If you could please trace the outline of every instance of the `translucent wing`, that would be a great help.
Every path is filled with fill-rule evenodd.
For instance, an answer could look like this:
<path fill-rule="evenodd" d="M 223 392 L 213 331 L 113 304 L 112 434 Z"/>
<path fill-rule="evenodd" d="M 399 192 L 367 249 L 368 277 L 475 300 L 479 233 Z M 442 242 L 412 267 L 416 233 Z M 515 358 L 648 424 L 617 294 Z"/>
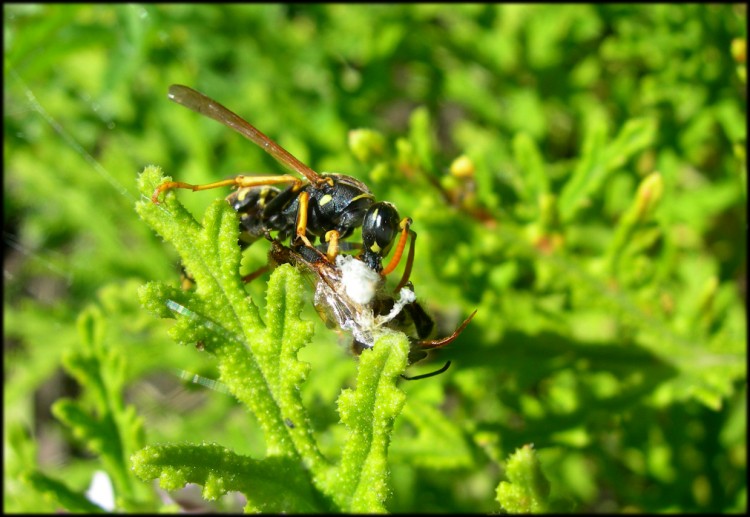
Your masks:
<path fill-rule="evenodd" d="M 324 180 L 320 175 L 297 159 L 275 142 L 252 125 L 218 102 L 191 88 L 183 85 L 172 85 L 169 89 L 168 98 L 173 101 L 201 114 L 213 119 L 234 130 L 255 143 L 279 162 L 290 170 L 303 176 L 314 185 L 318 185 Z"/>

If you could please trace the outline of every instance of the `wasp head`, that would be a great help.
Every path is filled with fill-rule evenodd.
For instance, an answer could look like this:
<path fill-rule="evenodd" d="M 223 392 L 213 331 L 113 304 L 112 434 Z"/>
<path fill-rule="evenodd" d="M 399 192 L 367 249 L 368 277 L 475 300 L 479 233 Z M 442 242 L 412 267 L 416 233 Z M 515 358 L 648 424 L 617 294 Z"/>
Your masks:
<path fill-rule="evenodd" d="M 382 260 L 389 252 L 399 231 L 400 217 L 394 205 L 388 202 L 376 202 L 370 206 L 365 214 L 362 226 L 363 249 L 361 259 L 374 271 L 379 272 L 383 269 Z"/>

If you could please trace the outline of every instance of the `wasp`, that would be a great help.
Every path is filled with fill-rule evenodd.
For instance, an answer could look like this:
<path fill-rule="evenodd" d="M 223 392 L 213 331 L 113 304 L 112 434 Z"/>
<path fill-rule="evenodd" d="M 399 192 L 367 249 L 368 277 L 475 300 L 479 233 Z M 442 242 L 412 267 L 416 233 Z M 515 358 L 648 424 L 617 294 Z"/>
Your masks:
<path fill-rule="evenodd" d="M 384 201 L 377 202 L 369 188 L 362 182 L 352 177 L 336 173 L 317 173 L 249 123 L 218 102 L 187 86 L 173 85 L 169 87 L 168 99 L 217 121 L 252 141 L 290 171 L 298 173 L 304 179 L 290 174 L 270 175 L 238 175 L 233 178 L 202 185 L 173 181 L 164 182 L 156 188 L 151 201 L 158 203 L 160 194 L 171 189 L 204 190 L 227 186 L 237 187 L 226 199 L 240 215 L 241 245 L 246 246 L 273 230 L 281 240 L 292 239 L 292 246 L 297 250 L 303 247 L 315 249 L 315 238 L 319 238 L 327 260 L 333 264 L 340 250 L 339 241 L 351 235 L 355 228 L 362 226 L 360 259 L 372 270 L 385 277 L 396 268 L 403 254 L 407 239 L 411 237 L 406 265 L 399 287 L 406 284 L 411 270 L 416 233 L 411 229 L 412 219 L 400 217 L 394 204 Z M 383 261 L 395 244 L 394 255 L 386 266 Z M 283 190 L 274 185 L 288 185 Z"/>
<path fill-rule="evenodd" d="M 268 261 L 276 265 L 287 263 L 312 274 L 315 285 L 314 306 L 323 320 L 330 327 L 338 327 L 351 333 L 353 338 L 351 349 L 356 356 L 373 347 L 378 338 L 391 331 L 405 332 L 411 347 L 407 358 L 410 365 L 423 359 L 428 355 L 428 350 L 442 347 L 454 341 L 475 315 L 475 311 L 449 336 L 439 339 L 428 339 L 434 330 L 435 323 L 416 298 L 411 282 L 396 291 L 389 291 L 384 288 L 384 279 L 373 272 L 359 257 L 339 255 L 335 263 L 331 263 L 323 253 L 315 248 L 302 247 L 295 250 L 268 236 L 272 243 Z M 449 360 L 442 368 L 426 374 L 410 377 L 402 375 L 405 380 L 415 380 L 430 377 L 446 371 L 450 365 Z"/>

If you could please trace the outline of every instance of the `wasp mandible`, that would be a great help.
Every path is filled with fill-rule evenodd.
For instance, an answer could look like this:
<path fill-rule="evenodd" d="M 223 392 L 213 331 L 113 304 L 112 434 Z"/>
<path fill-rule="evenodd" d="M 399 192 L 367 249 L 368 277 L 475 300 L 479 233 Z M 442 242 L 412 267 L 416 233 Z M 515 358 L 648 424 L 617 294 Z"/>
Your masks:
<path fill-rule="evenodd" d="M 232 129 L 256 144 L 289 170 L 302 176 L 305 180 L 289 174 L 252 176 L 239 175 L 234 178 L 201 185 L 172 181 L 159 185 L 152 195 L 152 201 L 156 204 L 161 193 L 174 188 L 188 189 L 195 191 L 234 185 L 237 189 L 228 196 L 227 200 L 240 215 L 241 242 L 248 245 L 270 231 L 278 232 L 278 239 L 292 238 L 292 247 L 298 250 L 301 245 L 313 249 L 316 235 L 327 247 L 326 257 L 332 264 L 339 252 L 339 240 L 347 238 L 356 227 L 362 226 L 362 248 L 359 257 L 370 268 L 385 277 L 396 268 L 403 254 L 407 239 L 411 237 L 406 266 L 397 290 L 407 283 L 412 266 L 416 234 L 410 227 L 413 221 L 408 217 L 401 219 L 394 205 L 384 201 L 377 202 L 367 185 L 352 177 L 335 173 L 317 173 L 249 123 L 218 102 L 187 86 L 171 85 L 167 98 L 196 112 L 211 118 Z M 393 256 L 384 268 L 382 262 L 398 238 Z M 272 186 L 288 184 L 284 190 Z"/>

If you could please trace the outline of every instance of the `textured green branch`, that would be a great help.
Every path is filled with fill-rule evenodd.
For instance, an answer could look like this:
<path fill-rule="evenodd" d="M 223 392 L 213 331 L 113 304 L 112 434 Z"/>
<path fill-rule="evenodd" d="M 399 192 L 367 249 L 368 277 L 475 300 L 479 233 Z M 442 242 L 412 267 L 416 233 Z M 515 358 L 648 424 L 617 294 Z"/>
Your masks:
<path fill-rule="evenodd" d="M 356 390 L 344 390 L 338 403 L 341 416 L 349 431 L 343 444 L 341 465 L 334 465 L 323 456 L 316 442 L 308 414 L 299 396 L 310 366 L 297 360 L 297 353 L 312 338 L 312 324 L 299 319 L 306 290 L 299 272 L 288 264 L 275 269 L 268 284 L 265 314 L 262 318 L 256 306 L 246 294 L 239 273 L 238 223 L 236 214 L 224 200 L 217 200 L 208 209 L 201 225 L 177 202 L 174 192 L 167 192 L 161 205 L 152 204 L 149 194 L 165 179 L 158 168 L 149 167 L 138 180 L 144 197 L 136 206 L 139 215 L 179 251 L 186 269 L 197 285 L 194 292 L 186 292 L 156 281 L 141 288 L 142 304 L 157 316 L 178 319 L 170 334 L 177 341 L 188 346 L 199 343 L 218 360 L 221 383 L 254 413 L 265 434 L 268 456 L 261 460 L 243 457 L 218 446 L 176 445 L 152 446 L 133 456 L 136 472 L 144 479 L 159 478 L 164 489 L 175 489 L 189 482 L 203 484 L 205 497 L 214 498 L 229 490 L 239 490 L 247 495 L 249 511 L 321 511 L 335 508 L 340 511 L 382 512 L 389 493 L 388 482 L 387 452 L 394 420 L 403 406 L 405 396 L 395 385 L 407 365 L 408 342 L 402 333 L 385 336 L 361 356 Z"/>
<path fill-rule="evenodd" d="M 132 456 L 136 474 L 144 479 L 159 478 L 162 488 L 169 490 L 179 490 L 189 483 L 203 485 L 203 497 L 208 500 L 215 500 L 231 491 L 241 492 L 248 497 L 246 510 L 267 513 L 301 513 L 318 512 L 323 509 L 312 490 L 309 483 L 294 461 L 287 457 L 273 456 L 258 460 L 239 455 L 223 447 L 214 444 L 149 446 Z"/>
<path fill-rule="evenodd" d="M 384 505 L 390 491 L 387 485 L 388 472 L 386 462 L 388 448 L 394 420 L 401 411 L 406 397 L 395 384 L 399 376 L 405 369 L 409 347 L 404 334 L 395 334 L 381 338 L 373 349 L 363 352 L 360 359 L 360 373 L 357 380 L 357 390 L 344 390 L 338 401 L 341 418 L 349 430 L 347 441 L 342 454 L 342 461 L 332 481 L 338 488 L 336 493 L 337 501 L 352 512 L 365 513 L 386 511 Z"/>
<path fill-rule="evenodd" d="M 544 513 L 549 511 L 549 496 L 550 488 L 549 483 L 543 473 L 536 453 L 532 445 L 526 445 L 513 453 L 508 460 L 506 466 L 506 472 L 509 482 L 502 481 L 497 488 L 497 500 L 507 513 Z"/>

